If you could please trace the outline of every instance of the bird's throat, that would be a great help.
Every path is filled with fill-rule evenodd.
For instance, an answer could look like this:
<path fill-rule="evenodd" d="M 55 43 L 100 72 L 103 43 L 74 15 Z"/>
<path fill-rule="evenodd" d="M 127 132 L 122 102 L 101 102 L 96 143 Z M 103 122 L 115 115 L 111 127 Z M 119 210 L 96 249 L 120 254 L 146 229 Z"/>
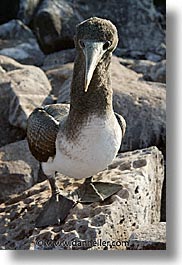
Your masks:
<path fill-rule="evenodd" d="M 84 89 L 85 81 L 84 56 L 80 54 L 76 57 L 74 69 L 71 90 L 71 95 L 70 112 L 77 112 L 81 114 L 88 115 L 95 114 L 99 116 L 102 115 L 106 115 L 108 111 L 112 111 L 112 90 L 110 82 L 110 76 L 109 67 L 111 59 L 111 54 L 110 54 L 101 60 L 96 67 L 87 91 L 86 93 Z"/>

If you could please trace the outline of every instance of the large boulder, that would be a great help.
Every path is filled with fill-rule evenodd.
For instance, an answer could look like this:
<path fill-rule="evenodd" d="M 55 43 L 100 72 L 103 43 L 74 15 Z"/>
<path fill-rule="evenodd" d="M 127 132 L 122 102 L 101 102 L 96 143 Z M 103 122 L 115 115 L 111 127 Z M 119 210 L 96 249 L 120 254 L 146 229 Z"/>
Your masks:
<path fill-rule="evenodd" d="M 1 73 L 0 86 L 0 92 L 2 103 L 0 106 L 0 110 L 2 107 L 4 118 L 9 121 L 10 124 L 14 126 L 26 130 L 27 118 L 35 107 L 42 105 L 49 94 L 51 90 L 50 84 L 46 76 L 43 71 L 39 68 L 34 66 L 24 66 L 15 62 L 13 60 L 3 56 L 0 56 L 1 65 L 4 67 L 4 72 Z M 6 73 L 6 69 L 8 70 Z"/>
<path fill-rule="evenodd" d="M 41 47 L 44 53 L 51 53 L 62 49 L 69 48 L 73 48 L 74 46 L 73 38 L 75 31 L 75 27 L 82 19 L 75 8 L 71 4 L 72 1 L 68 1 L 62 0 L 63 1 L 55 0 L 50 1 L 48 0 L 43 0 L 34 18 L 34 28 Z"/>
<path fill-rule="evenodd" d="M 166 93 L 165 84 L 154 82 L 141 81 L 141 75 L 127 68 L 120 64 L 120 58 L 113 56 L 111 66 L 111 77 L 113 92 L 113 104 L 114 110 L 120 114 L 125 118 L 127 125 L 126 133 L 123 140 L 122 147 L 122 151 L 133 150 L 148 147 L 155 144 L 165 155 L 166 143 Z M 59 91 L 58 102 L 61 103 L 69 102 L 70 89 L 71 83 L 71 73 L 68 79 L 56 90 Z M 55 76 L 51 75 L 53 84 L 57 87 L 56 81 L 62 73 L 63 67 L 53 71 L 58 74 Z M 64 73 L 69 73 L 70 69 L 70 64 L 64 66 Z"/>
<path fill-rule="evenodd" d="M 139 76 L 133 71 L 127 69 L 119 63 L 119 59 L 114 56 L 112 63 L 111 75 L 112 77 L 112 85 L 114 93 L 113 96 L 113 106 L 115 111 L 123 115 L 126 120 L 127 125 L 126 134 L 124 138 L 122 146 L 123 150 L 134 150 L 134 149 L 147 147 L 152 145 L 156 145 L 165 155 L 166 147 L 166 91 L 164 83 L 161 87 L 160 82 L 159 84 L 154 82 L 148 83 L 149 82 L 140 81 Z"/>
<path fill-rule="evenodd" d="M 38 178 L 39 168 L 39 164 L 31 154 L 29 150 L 27 140 L 22 140 L 24 141 L 19 141 L 15 143 L 10 144 L 0 148 L 0 202 L 5 201 L 9 199 L 11 195 L 16 195 L 20 193 L 29 188 L 37 182 Z"/>
<path fill-rule="evenodd" d="M 64 223 L 53 226 L 49 226 L 43 229 L 39 228 L 35 228 L 35 221 L 45 203 L 50 195 L 50 190 L 47 180 L 35 185 L 30 189 L 0 205 L 0 244 L 2 249 L 125 249 L 128 244 L 128 240 L 133 231 L 151 223 L 156 223 L 160 221 L 161 190 L 164 176 L 163 159 L 161 152 L 155 147 L 151 148 L 120 154 L 107 169 L 94 176 L 94 180 L 111 182 L 121 184 L 122 187 L 120 191 L 103 202 L 97 202 L 89 204 L 83 204 L 79 203 L 71 210 Z M 59 174 L 57 178 L 58 185 L 65 193 L 72 192 L 79 187 L 83 180 L 75 180 Z"/>
<path fill-rule="evenodd" d="M 37 31 L 37 36 L 44 52 L 49 53 L 62 49 L 73 47 L 73 38 L 75 31 L 75 27 L 77 23 L 92 16 L 96 16 L 109 19 L 116 25 L 119 35 L 119 48 L 116 53 L 119 55 L 129 56 L 135 58 L 143 58 L 151 60 L 158 61 L 165 58 L 165 33 L 160 24 L 161 14 L 156 10 L 152 0 L 131 0 L 119 1 L 115 0 L 111 1 L 99 0 L 96 5 L 94 1 L 89 1 L 85 2 L 78 0 L 75 1 L 43 0 L 34 19 L 34 26 Z"/>
<path fill-rule="evenodd" d="M 17 69 L 21 69 L 21 65 L 8 57 L 0 56 L 0 63 L 1 67 L 0 72 L 0 124 L 3 125 L 0 129 L 0 147 L 7 144 L 23 139 L 25 136 L 25 131 L 19 128 L 15 127 L 10 124 L 8 120 L 9 118 L 9 107 L 10 103 L 9 90 L 7 87 L 6 83 L 2 82 L 5 75 L 6 71 Z"/>
<path fill-rule="evenodd" d="M 6 85 L 1 83 L 1 81 L 0 82 L 0 125 L 1 123 L 0 130 L 0 147 L 10 143 L 14 142 L 18 140 L 24 139 L 24 138 L 26 134 L 24 130 L 20 128 L 15 127 L 10 124 L 8 120 L 9 116 L 9 108 L 10 100 L 7 86 Z M 0 80 L 3 80 L 1 78 L 1 73 L 0 75 Z"/>
<path fill-rule="evenodd" d="M 44 55 L 40 49 L 36 39 L 34 35 L 30 29 L 19 20 L 12 20 L 0 26 L 0 54 L 3 55 L 8 56 L 22 63 L 29 64 L 40 65 L 43 63 Z"/>

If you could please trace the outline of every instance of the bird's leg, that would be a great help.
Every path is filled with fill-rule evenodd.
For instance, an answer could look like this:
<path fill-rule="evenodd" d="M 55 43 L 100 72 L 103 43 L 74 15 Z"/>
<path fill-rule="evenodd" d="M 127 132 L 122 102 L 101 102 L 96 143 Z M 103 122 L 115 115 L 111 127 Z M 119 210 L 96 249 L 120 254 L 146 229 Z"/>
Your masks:
<path fill-rule="evenodd" d="M 51 186 L 52 198 L 54 196 L 58 197 L 59 194 L 60 196 L 60 190 L 56 183 L 56 178 L 54 177 L 50 177 L 52 178 L 48 178 L 50 186 Z M 57 199 L 58 201 L 58 198 Z"/>
<path fill-rule="evenodd" d="M 90 178 L 86 178 L 85 182 L 82 185 L 77 191 L 78 197 L 79 197 L 79 201 L 83 203 L 90 203 L 99 201 L 103 201 L 107 198 L 119 191 L 121 188 L 122 190 L 122 186 L 114 183 L 98 182 L 92 182 L 92 177 L 88 177 Z"/>
<path fill-rule="evenodd" d="M 52 195 L 50 199 L 48 200 L 41 213 L 38 217 L 36 221 L 36 227 L 45 227 L 47 226 L 59 224 L 65 220 L 65 219 L 68 215 L 70 211 L 74 206 L 76 202 L 72 200 L 67 198 L 61 194 L 60 190 L 56 184 L 56 180 L 55 177 L 51 177 L 49 178 L 48 178 L 51 188 Z"/>

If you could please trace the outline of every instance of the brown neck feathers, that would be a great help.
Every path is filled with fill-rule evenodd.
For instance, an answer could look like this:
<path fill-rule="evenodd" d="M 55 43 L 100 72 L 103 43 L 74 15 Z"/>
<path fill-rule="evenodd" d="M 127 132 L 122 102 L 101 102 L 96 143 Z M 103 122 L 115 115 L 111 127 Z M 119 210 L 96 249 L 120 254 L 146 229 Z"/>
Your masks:
<path fill-rule="evenodd" d="M 85 69 L 84 62 L 84 55 L 80 53 L 77 56 L 75 60 L 75 64 L 71 89 L 71 93 L 70 114 L 77 112 L 84 115 L 88 116 L 94 114 L 99 116 L 102 115 L 106 115 L 108 111 L 112 110 L 112 91 L 110 82 L 110 78 L 109 67 L 111 59 L 111 53 L 104 56 L 97 66 L 95 70 L 87 92 L 84 91 L 84 67 Z"/>

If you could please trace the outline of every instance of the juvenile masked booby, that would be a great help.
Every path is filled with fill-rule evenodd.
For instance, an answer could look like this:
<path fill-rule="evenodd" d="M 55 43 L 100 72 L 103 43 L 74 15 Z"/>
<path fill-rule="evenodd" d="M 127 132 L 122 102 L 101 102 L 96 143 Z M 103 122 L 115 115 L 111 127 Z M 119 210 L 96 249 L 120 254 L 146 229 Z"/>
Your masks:
<path fill-rule="evenodd" d="M 118 37 L 116 27 L 109 20 L 93 17 L 79 24 L 76 29 L 75 44 L 77 55 L 75 59 L 70 98 L 70 110 L 63 104 L 57 104 L 49 105 L 37 108 L 33 111 L 28 120 L 27 131 L 27 138 L 30 150 L 35 158 L 41 162 L 43 171 L 47 175 L 52 191 L 52 196 L 36 221 L 36 226 L 44 226 L 51 225 L 62 222 L 67 216 L 70 210 L 74 206 L 75 201 L 62 195 L 56 184 L 55 177 L 55 171 L 76 179 L 87 178 L 79 192 L 79 200 L 83 202 L 101 201 L 118 191 L 123 186 L 115 184 L 91 181 L 91 176 L 105 169 L 113 160 L 116 156 L 121 144 L 122 138 L 125 132 L 126 124 L 124 119 L 121 115 L 114 113 L 112 102 L 112 92 L 109 69 L 112 53 L 116 47 L 118 42 Z"/>

